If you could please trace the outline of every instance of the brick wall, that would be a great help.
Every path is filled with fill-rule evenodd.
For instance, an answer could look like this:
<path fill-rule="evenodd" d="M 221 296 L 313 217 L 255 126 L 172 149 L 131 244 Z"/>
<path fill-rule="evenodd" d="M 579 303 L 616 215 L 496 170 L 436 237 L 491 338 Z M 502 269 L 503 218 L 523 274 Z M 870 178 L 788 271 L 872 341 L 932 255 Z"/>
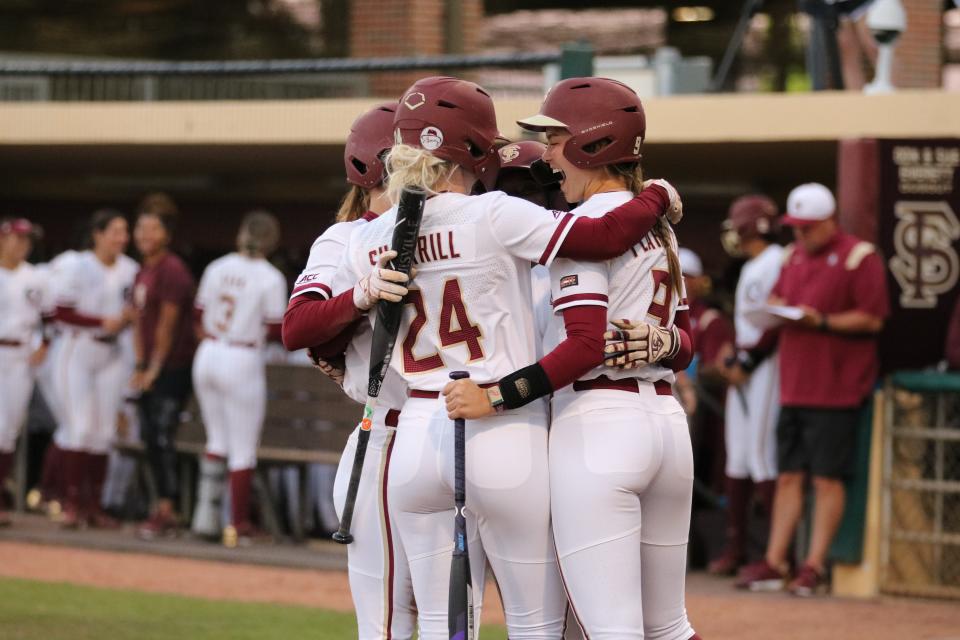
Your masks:
<path fill-rule="evenodd" d="M 899 88 L 936 88 L 941 86 L 943 58 L 943 0 L 902 0 L 907 13 L 907 30 L 896 43 L 893 84 Z"/>
<path fill-rule="evenodd" d="M 445 53 L 447 20 L 446 13 L 447 0 L 354 0 L 351 5 L 350 26 L 350 55 L 357 58 L 426 55 L 437 55 Z M 376 96 L 397 97 L 417 79 L 432 73 L 426 70 L 371 74 L 371 89 Z M 482 0 L 461 0 L 462 19 L 462 37 L 465 53 L 475 52 L 478 48 L 479 23 L 483 17 Z"/>

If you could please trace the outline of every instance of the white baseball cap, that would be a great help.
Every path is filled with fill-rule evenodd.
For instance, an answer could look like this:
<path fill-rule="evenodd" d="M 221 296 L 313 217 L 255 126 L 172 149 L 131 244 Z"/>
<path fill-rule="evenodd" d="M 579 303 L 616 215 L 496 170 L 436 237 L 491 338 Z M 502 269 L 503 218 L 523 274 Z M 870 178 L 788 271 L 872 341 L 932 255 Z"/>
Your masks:
<path fill-rule="evenodd" d="M 681 247 L 678 252 L 678 256 L 683 276 L 699 277 L 703 275 L 703 269 L 701 260 L 698 255 L 688 248 Z"/>
<path fill-rule="evenodd" d="M 806 225 L 827 219 L 834 215 L 836 208 L 836 201 L 830 190 L 822 184 L 816 183 L 805 183 L 793 189 L 787 199 L 787 210 L 782 219 L 782 224 L 798 226 Z"/>

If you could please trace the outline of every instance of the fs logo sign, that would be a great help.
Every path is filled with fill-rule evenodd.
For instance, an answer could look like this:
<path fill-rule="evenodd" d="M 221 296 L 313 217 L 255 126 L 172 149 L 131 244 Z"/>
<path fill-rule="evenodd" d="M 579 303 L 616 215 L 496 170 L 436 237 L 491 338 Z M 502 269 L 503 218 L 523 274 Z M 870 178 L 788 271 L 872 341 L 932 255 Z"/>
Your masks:
<path fill-rule="evenodd" d="M 902 201 L 895 204 L 895 215 L 898 221 L 894 230 L 894 246 L 896 254 L 890 260 L 890 269 L 901 288 L 900 305 L 905 308 L 932 308 L 936 306 L 938 297 L 952 289 L 960 276 L 960 258 L 952 245 L 960 236 L 960 222 L 947 201 Z"/>

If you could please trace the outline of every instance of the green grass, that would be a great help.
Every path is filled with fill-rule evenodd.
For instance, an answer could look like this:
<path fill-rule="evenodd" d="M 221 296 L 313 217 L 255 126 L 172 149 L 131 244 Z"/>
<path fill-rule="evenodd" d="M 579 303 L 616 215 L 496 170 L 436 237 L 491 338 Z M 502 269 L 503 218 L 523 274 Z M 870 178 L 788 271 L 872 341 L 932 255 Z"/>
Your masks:
<path fill-rule="evenodd" d="M 353 615 L 299 606 L 212 601 L 175 596 L 13 579 L 0 579 L 0 636 L 5 640 L 257 640 L 276 639 L 345 640 L 357 637 Z M 506 640 L 503 628 L 487 625 L 481 635 L 482 640 Z"/>

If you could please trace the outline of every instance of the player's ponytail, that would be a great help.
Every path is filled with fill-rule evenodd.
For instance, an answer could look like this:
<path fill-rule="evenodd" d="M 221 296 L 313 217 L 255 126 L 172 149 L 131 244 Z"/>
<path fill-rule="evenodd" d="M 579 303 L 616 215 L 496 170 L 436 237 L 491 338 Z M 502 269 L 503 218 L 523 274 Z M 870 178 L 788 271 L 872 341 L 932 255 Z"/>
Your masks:
<path fill-rule="evenodd" d="M 370 192 L 356 185 L 351 185 L 349 189 L 341 201 L 336 217 L 336 222 L 351 222 L 360 218 L 370 209 Z"/>
<path fill-rule="evenodd" d="M 387 174 L 386 183 L 387 195 L 391 203 L 397 204 L 404 188 L 413 187 L 421 189 L 432 195 L 437 193 L 436 188 L 443 182 L 449 180 L 457 165 L 441 159 L 424 149 L 404 144 L 396 144 L 390 150 L 384 160 Z"/>
<path fill-rule="evenodd" d="M 678 296 L 682 293 L 682 273 L 675 243 L 675 235 L 666 216 L 661 216 L 651 231 L 664 249 L 667 257 L 670 280 L 670 285 Z M 623 180 L 626 190 L 638 195 L 644 190 L 644 178 L 642 168 L 639 162 L 606 166 L 612 175 Z"/>

